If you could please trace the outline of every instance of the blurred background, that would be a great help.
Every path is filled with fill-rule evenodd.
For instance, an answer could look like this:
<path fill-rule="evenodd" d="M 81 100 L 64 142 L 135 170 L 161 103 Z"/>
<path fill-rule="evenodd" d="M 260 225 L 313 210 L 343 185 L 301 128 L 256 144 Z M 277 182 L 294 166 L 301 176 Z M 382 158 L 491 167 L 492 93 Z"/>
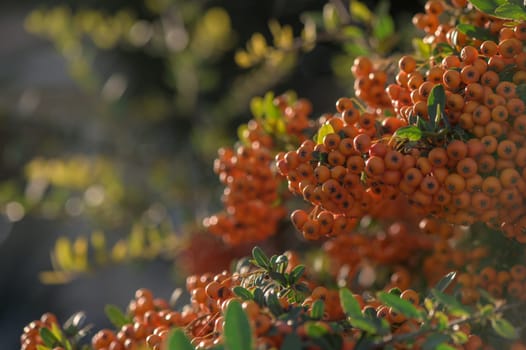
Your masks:
<path fill-rule="evenodd" d="M 182 0 L 82 1 L 5 1 L 0 2 L 0 164 L 0 343 L 3 349 L 17 349 L 23 326 L 47 311 L 54 312 L 63 323 L 75 311 L 84 311 L 97 329 L 109 325 L 103 310 L 105 304 L 114 304 L 124 309 L 136 289 L 147 286 L 157 296 L 169 299 L 174 289 L 184 284 L 185 266 L 177 257 L 186 249 L 185 240 L 200 229 L 203 218 L 220 209 L 222 188 L 211 167 L 219 147 L 233 145 L 237 138 L 237 127 L 251 119 L 250 100 L 272 90 L 276 95 L 290 91 L 313 102 L 314 116 L 333 111 L 337 97 L 353 95 L 350 67 L 357 54 L 380 56 L 411 50 L 415 33 L 410 19 L 423 8 L 422 0 L 404 6 L 386 1 L 331 1 L 311 0 L 233 1 Z"/>

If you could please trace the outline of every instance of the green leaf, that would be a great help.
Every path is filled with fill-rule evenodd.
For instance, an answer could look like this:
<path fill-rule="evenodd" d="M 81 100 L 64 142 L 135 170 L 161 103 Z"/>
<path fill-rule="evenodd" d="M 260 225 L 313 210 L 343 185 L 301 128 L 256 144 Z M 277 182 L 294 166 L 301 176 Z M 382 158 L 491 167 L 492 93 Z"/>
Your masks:
<path fill-rule="evenodd" d="M 60 345 L 60 340 L 53 334 L 51 330 L 45 327 L 41 327 L 39 333 L 41 338 L 45 345 L 51 348 L 53 348 L 59 345 Z"/>
<path fill-rule="evenodd" d="M 357 26 L 349 25 L 342 28 L 342 35 L 350 39 L 356 39 L 363 38 L 364 36 L 364 31 L 359 27 Z"/>
<path fill-rule="evenodd" d="M 278 282 L 283 286 L 287 286 L 287 280 L 284 275 L 278 272 L 270 271 L 269 270 L 269 275 L 273 280 Z"/>
<path fill-rule="evenodd" d="M 251 327 L 247 316 L 243 310 L 240 303 L 236 300 L 232 300 L 227 307 L 225 314 L 224 337 L 224 341 L 227 349 L 232 350 L 248 350 L 253 349 L 253 340 Z"/>
<path fill-rule="evenodd" d="M 465 344 L 468 340 L 468 335 L 465 333 L 461 331 L 456 331 L 451 334 L 451 338 L 452 338 L 455 344 Z"/>
<path fill-rule="evenodd" d="M 323 317 L 325 306 L 325 304 L 323 300 L 317 300 L 312 304 L 312 308 L 310 314 L 310 318 L 318 320 L 323 318 Z"/>
<path fill-rule="evenodd" d="M 470 1 L 476 8 L 485 13 L 491 15 L 495 13 L 496 8 L 505 3 L 507 1 L 505 0 L 470 0 Z"/>
<path fill-rule="evenodd" d="M 526 84 L 520 84 L 516 86 L 516 92 L 518 97 L 525 103 L 526 103 Z"/>
<path fill-rule="evenodd" d="M 328 333 L 328 330 L 317 322 L 306 322 L 305 325 L 305 329 L 308 336 L 312 338 L 317 338 L 322 337 Z"/>
<path fill-rule="evenodd" d="M 358 19 L 356 20 L 362 21 L 367 23 L 368 22 L 373 18 L 373 14 L 367 6 L 367 5 L 362 2 L 358 1 L 350 1 L 350 12 L 352 17 Z"/>
<path fill-rule="evenodd" d="M 381 302 L 390 307 L 396 311 L 410 318 L 420 319 L 422 317 L 422 313 L 409 301 L 401 298 L 397 295 L 384 292 L 378 293 L 378 298 Z"/>
<path fill-rule="evenodd" d="M 413 38 L 412 41 L 412 45 L 415 50 L 420 58 L 428 59 L 431 55 L 432 51 L 432 45 L 425 43 L 422 39 L 418 38 Z"/>
<path fill-rule="evenodd" d="M 481 40 L 489 40 L 496 41 L 497 37 L 490 32 L 489 30 L 469 24 L 462 23 L 457 25 L 457 29 L 461 32 L 472 38 L 478 39 Z"/>
<path fill-rule="evenodd" d="M 377 16 L 374 22 L 373 29 L 373 36 L 378 40 L 385 40 L 391 38 L 394 33 L 395 27 L 393 19 L 387 11 L 386 13 L 382 13 Z M 388 3 L 384 1 L 384 3 Z"/>
<path fill-rule="evenodd" d="M 254 297 L 250 291 L 243 287 L 239 286 L 235 286 L 233 289 L 234 294 L 235 294 L 244 300 L 252 300 Z"/>
<path fill-rule="evenodd" d="M 283 312 L 284 311 L 275 293 L 270 292 L 269 294 L 268 292 L 266 299 L 266 303 L 269 309 L 272 313 L 276 317 L 280 316 Z"/>
<path fill-rule="evenodd" d="M 350 290 L 346 288 L 341 288 L 339 292 L 340 300 L 341 305 L 344 312 L 348 317 L 355 318 L 359 318 L 363 316 L 359 302 L 355 298 Z"/>
<path fill-rule="evenodd" d="M 252 249 L 253 263 L 256 265 L 265 269 L 266 269 L 270 266 L 270 262 L 268 257 L 265 254 L 261 248 L 257 246 L 256 246 Z"/>
<path fill-rule="evenodd" d="M 435 349 L 436 350 L 453 350 L 457 349 L 445 343 L 441 343 L 443 344 L 438 344 Z"/>
<path fill-rule="evenodd" d="M 289 333 L 284 339 L 282 344 L 280 348 L 280 350 L 301 350 L 302 348 L 302 344 L 299 335 L 293 332 L 294 333 Z"/>
<path fill-rule="evenodd" d="M 168 336 L 167 341 L 167 350 L 195 350 L 195 348 L 192 344 L 182 329 L 178 328 L 172 331 Z"/>
<path fill-rule="evenodd" d="M 505 319 L 501 318 L 493 318 L 495 319 L 491 319 L 491 325 L 494 331 L 500 336 L 506 339 L 514 340 L 519 338 L 519 335 L 516 329 L 510 322 Z"/>
<path fill-rule="evenodd" d="M 442 292 L 446 289 L 447 289 L 449 285 L 453 282 L 455 278 L 457 273 L 456 271 L 453 271 L 448 273 L 438 281 L 434 287 L 434 289 L 439 291 Z"/>
<path fill-rule="evenodd" d="M 520 5 L 511 3 L 504 3 L 495 9 L 495 16 L 508 19 L 521 20 L 526 20 L 526 12 L 524 8 Z"/>
<path fill-rule="evenodd" d="M 441 292 L 435 289 L 432 289 L 431 292 L 434 298 L 440 303 L 446 307 L 453 316 L 470 316 L 470 309 L 463 305 L 454 297 Z"/>
<path fill-rule="evenodd" d="M 302 276 L 305 270 L 305 266 L 303 265 L 298 265 L 290 272 L 289 277 L 289 281 L 290 285 L 297 283 Z"/>
<path fill-rule="evenodd" d="M 37 344 L 36 347 L 37 350 L 51 350 L 51 348 L 47 346 L 39 344 Z"/>
<path fill-rule="evenodd" d="M 426 337 L 426 339 L 422 346 L 422 350 L 433 350 L 437 349 L 438 346 L 450 340 L 450 338 L 448 335 L 440 333 L 432 333 Z"/>
<path fill-rule="evenodd" d="M 130 323 L 131 320 L 123 314 L 123 313 L 118 307 L 114 305 L 109 304 L 104 307 L 104 311 L 107 317 L 113 325 L 117 328 L 119 328 L 128 323 Z"/>
<path fill-rule="evenodd" d="M 444 109 L 446 104 L 446 96 L 444 87 L 439 83 L 432 88 L 428 98 L 427 107 L 428 111 L 429 119 L 433 127 L 437 126 L 444 113 Z"/>
<path fill-rule="evenodd" d="M 265 304 L 265 297 L 263 292 L 260 288 L 256 288 L 254 291 L 254 301 L 259 304 L 257 305 L 264 306 Z"/>
<path fill-rule="evenodd" d="M 326 31 L 329 32 L 333 32 L 337 30 L 341 23 L 336 6 L 334 4 L 330 3 L 326 3 L 323 7 L 322 13 L 323 19 L 323 23 Z"/>
<path fill-rule="evenodd" d="M 411 125 L 407 126 L 401 127 L 395 131 L 394 135 L 393 135 L 395 138 L 402 139 L 410 141 L 419 141 L 422 137 L 422 130 L 420 130 L 417 126 Z"/>
<path fill-rule="evenodd" d="M 380 329 L 377 326 L 373 321 L 362 316 L 361 317 L 355 318 L 351 318 L 350 321 L 351 325 L 356 328 L 364 331 L 371 334 L 375 334 L 379 333 Z"/>
<path fill-rule="evenodd" d="M 326 123 L 322 125 L 318 131 L 316 138 L 316 143 L 319 144 L 323 144 L 323 140 L 326 135 L 331 134 L 335 132 L 331 124 L 327 123 Z"/>

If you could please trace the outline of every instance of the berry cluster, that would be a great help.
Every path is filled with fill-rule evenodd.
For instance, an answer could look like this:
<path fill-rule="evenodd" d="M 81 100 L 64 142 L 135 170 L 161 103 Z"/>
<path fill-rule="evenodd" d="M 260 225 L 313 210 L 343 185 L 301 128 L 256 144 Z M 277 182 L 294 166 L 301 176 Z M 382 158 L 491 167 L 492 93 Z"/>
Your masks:
<path fill-rule="evenodd" d="M 304 99 L 297 100 L 290 104 L 284 94 L 275 98 L 273 102 L 281 115 L 279 120 L 282 124 L 271 123 L 267 120 L 255 119 L 249 121 L 243 136 L 245 144 L 238 144 L 233 148 L 226 147 L 219 149 L 217 158 L 214 163 L 214 171 L 225 186 L 222 199 L 226 211 L 205 218 L 204 225 L 212 233 L 221 237 L 230 245 L 236 245 L 248 242 L 261 241 L 276 233 L 278 224 L 288 214 L 282 202 L 285 198 L 280 195 L 280 184 L 283 180 L 276 172 L 274 166 L 274 149 L 281 140 L 281 136 L 287 135 L 287 142 L 299 142 L 305 138 L 303 132 L 310 127 L 308 117 L 312 110 L 310 103 Z M 280 128 L 275 125 L 281 125 L 285 130 L 274 130 Z"/>

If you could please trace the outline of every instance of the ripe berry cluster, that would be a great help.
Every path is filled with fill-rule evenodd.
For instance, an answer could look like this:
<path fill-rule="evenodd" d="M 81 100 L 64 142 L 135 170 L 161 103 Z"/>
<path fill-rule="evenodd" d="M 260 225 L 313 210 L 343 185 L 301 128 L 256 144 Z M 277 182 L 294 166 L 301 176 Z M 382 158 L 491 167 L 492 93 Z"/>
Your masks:
<path fill-rule="evenodd" d="M 222 237 L 224 241 L 230 245 L 236 245 L 248 242 L 261 241 L 276 233 L 278 223 L 288 214 L 282 202 L 285 198 L 281 196 L 279 187 L 283 179 L 276 172 L 274 166 L 274 149 L 280 141 L 280 133 L 272 129 L 268 121 L 252 119 L 248 123 L 244 136 L 245 144 L 239 143 L 233 148 L 226 147 L 219 149 L 217 158 L 214 163 L 214 170 L 225 187 L 222 198 L 225 211 L 205 218 L 204 225 L 211 233 Z M 298 142 L 305 137 L 303 132 L 310 127 L 308 117 L 312 110 L 310 103 L 304 99 L 300 99 L 292 103 L 288 103 L 286 97 L 282 95 L 275 98 L 274 103 L 282 115 L 283 127 L 288 141 L 292 138 Z"/>

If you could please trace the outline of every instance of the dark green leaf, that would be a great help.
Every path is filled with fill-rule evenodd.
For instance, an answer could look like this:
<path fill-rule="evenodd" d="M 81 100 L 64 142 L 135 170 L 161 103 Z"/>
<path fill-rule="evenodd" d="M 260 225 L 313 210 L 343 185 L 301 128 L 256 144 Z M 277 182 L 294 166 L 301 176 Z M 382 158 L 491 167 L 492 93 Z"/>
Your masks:
<path fill-rule="evenodd" d="M 405 126 L 400 128 L 396 130 L 393 136 L 396 138 L 401 139 L 406 139 L 410 141 L 418 141 L 421 139 L 422 135 L 422 130 L 421 130 L 416 126 L 412 125 L 410 126 Z"/>
<path fill-rule="evenodd" d="M 422 313 L 409 301 L 401 298 L 397 295 L 384 292 L 380 292 L 378 295 L 378 299 L 387 306 L 391 307 L 394 310 L 406 316 L 406 317 L 418 319 L 422 317 Z"/>
<path fill-rule="evenodd" d="M 312 305 L 311 311 L 310 313 L 310 317 L 317 320 L 322 319 L 324 313 L 325 305 L 324 301 L 322 300 L 316 300 Z"/>
<path fill-rule="evenodd" d="M 355 318 L 359 318 L 363 316 L 359 302 L 355 298 L 350 290 L 346 288 L 341 288 L 339 292 L 340 300 L 341 305 L 344 312 L 348 317 Z"/>
<path fill-rule="evenodd" d="M 371 334 L 375 334 L 379 333 L 380 329 L 377 326 L 375 322 L 362 316 L 357 318 L 352 318 L 351 316 L 350 322 L 352 326 L 356 328 L 364 331 Z"/>
<path fill-rule="evenodd" d="M 495 9 L 495 16 L 508 19 L 521 20 L 526 20 L 526 11 L 521 5 L 509 3 L 504 3 Z"/>
<path fill-rule="evenodd" d="M 272 313 L 273 315 L 277 317 L 281 315 L 283 313 L 283 309 L 275 293 L 268 293 L 266 299 L 266 303 L 269 309 Z"/>
<path fill-rule="evenodd" d="M 45 327 L 41 327 L 39 333 L 41 338 L 45 345 L 51 348 L 53 348 L 60 345 L 60 341 L 51 331 L 51 330 Z"/>
<path fill-rule="evenodd" d="M 294 333 L 289 333 L 284 339 L 282 344 L 280 348 L 282 350 L 300 350 L 302 349 L 302 345 L 301 340 L 298 334 Z"/>
<path fill-rule="evenodd" d="M 308 336 L 312 338 L 315 338 L 322 337 L 328 333 L 328 329 L 317 322 L 307 322 L 305 325 L 305 329 Z"/>
<path fill-rule="evenodd" d="M 434 350 L 441 344 L 446 342 L 450 340 L 450 338 L 448 335 L 440 333 L 432 333 L 426 337 L 426 339 L 422 346 L 422 350 Z"/>
<path fill-rule="evenodd" d="M 274 280 L 278 282 L 283 286 L 287 286 L 287 280 L 283 274 L 278 272 L 270 271 L 269 272 L 269 276 Z"/>
<path fill-rule="evenodd" d="M 434 287 L 434 289 L 439 291 L 442 292 L 446 289 L 447 289 L 449 285 L 453 282 L 455 278 L 457 273 L 456 271 L 453 271 L 448 273 L 438 281 Z"/>
<path fill-rule="evenodd" d="M 470 1 L 476 8 L 485 13 L 490 15 L 494 14 L 497 7 L 506 2 L 506 0 L 470 0 Z"/>
<path fill-rule="evenodd" d="M 470 312 L 470 309 L 463 305 L 454 297 L 450 295 L 441 292 L 435 289 L 432 289 L 431 292 L 434 298 L 440 303 L 447 308 L 452 315 L 457 316 L 469 316 Z"/>
<path fill-rule="evenodd" d="M 496 41 L 496 36 L 494 35 L 488 30 L 481 27 L 478 27 L 474 25 L 462 23 L 457 25 L 457 29 L 468 36 L 472 38 L 478 39 L 483 41 L 485 40 L 489 40 Z"/>
<path fill-rule="evenodd" d="M 253 296 L 251 292 L 245 288 L 240 286 L 235 286 L 233 289 L 234 294 L 235 294 L 244 300 L 252 300 L 253 298 Z"/>
<path fill-rule="evenodd" d="M 263 292 L 260 288 L 256 288 L 254 291 L 254 299 L 258 305 L 263 306 L 265 305 L 265 297 Z"/>
<path fill-rule="evenodd" d="M 305 267 L 304 265 L 298 265 L 290 272 L 289 279 L 289 283 L 292 285 L 296 283 L 297 283 L 304 273 Z"/>
<path fill-rule="evenodd" d="M 131 320 L 123 314 L 123 313 L 118 307 L 114 305 L 109 304 L 105 306 L 104 310 L 107 317 L 113 325 L 117 328 L 119 328 L 128 323 L 130 323 Z"/>
<path fill-rule="evenodd" d="M 433 127 L 439 124 L 437 123 L 442 117 L 444 113 L 444 109 L 446 104 L 446 96 L 444 87 L 439 83 L 432 88 L 428 98 L 427 105 L 429 119 Z"/>
<path fill-rule="evenodd" d="M 193 346 L 188 338 L 182 329 L 178 328 L 172 331 L 168 336 L 167 341 L 167 350 L 195 350 L 194 346 Z"/>
<path fill-rule="evenodd" d="M 269 266 L 269 260 L 268 258 L 265 254 L 262 249 L 257 246 L 255 246 L 252 250 L 252 254 L 255 265 L 267 269 Z"/>
<path fill-rule="evenodd" d="M 492 327 L 497 334 L 502 337 L 507 339 L 514 340 L 519 338 L 519 335 L 516 329 L 510 322 L 505 319 L 499 318 L 495 318 L 497 319 L 491 319 L 491 323 Z"/>
<path fill-rule="evenodd" d="M 526 103 L 526 84 L 520 84 L 516 86 L 516 92 L 518 97 L 525 103 Z"/>
<path fill-rule="evenodd" d="M 253 340 L 251 327 L 247 316 L 243 310 L 240 303 L 236 300 L 234 300 L 229 303 L 225 313 L 224 338 L 225 346 L 230 350 L 248 350 L 253 349 Z"/>

